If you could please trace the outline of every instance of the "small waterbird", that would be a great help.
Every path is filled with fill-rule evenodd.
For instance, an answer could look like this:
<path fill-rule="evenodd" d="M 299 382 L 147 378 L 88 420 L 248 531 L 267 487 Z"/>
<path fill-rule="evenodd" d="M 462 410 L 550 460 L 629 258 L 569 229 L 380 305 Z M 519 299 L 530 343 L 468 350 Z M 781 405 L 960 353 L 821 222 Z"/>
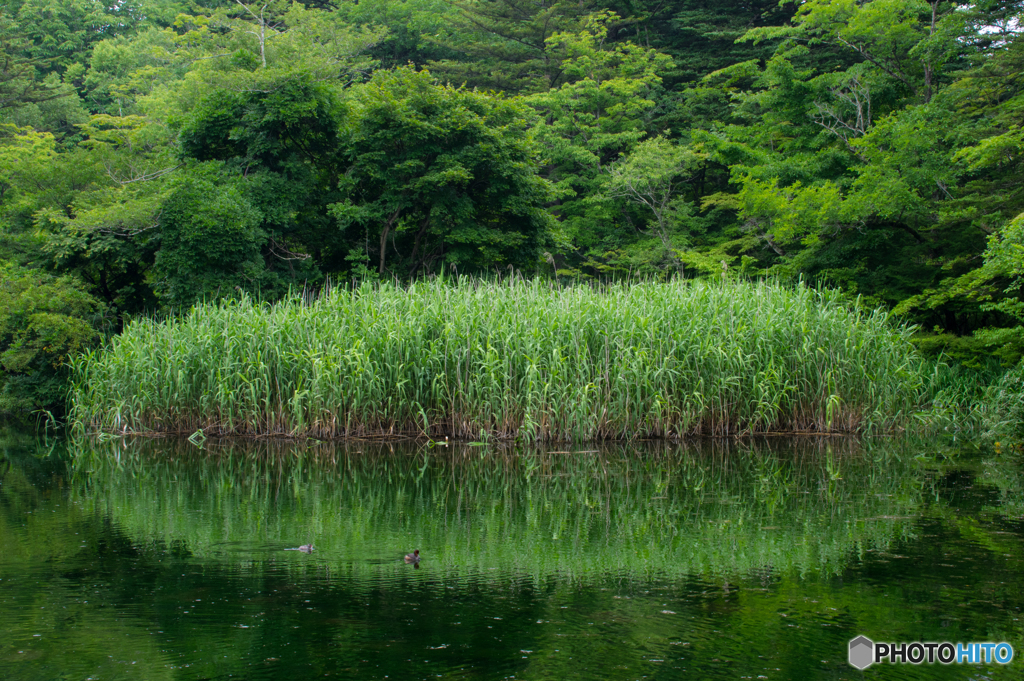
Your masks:
<path fill-rule="evenodd" d="M 283 550 L 297 550 L 307 554 L 313 552 L 314 548 L 313 544 L 309 544 L 294 548 L 287 548 Z"/>
<path fill-rule="evenodd" d="M 413 553 L 407 554 L 405 555 L 404 560 L 406 563 L 410 563 L 417 564 L 420 562 L 420 552 L 417 548 Z"/>

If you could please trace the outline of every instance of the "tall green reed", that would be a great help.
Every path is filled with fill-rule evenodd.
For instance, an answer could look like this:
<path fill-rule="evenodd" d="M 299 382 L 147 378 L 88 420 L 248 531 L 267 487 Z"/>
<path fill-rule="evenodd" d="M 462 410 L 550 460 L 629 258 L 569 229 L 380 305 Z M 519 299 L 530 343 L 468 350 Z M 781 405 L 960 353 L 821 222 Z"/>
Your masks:
<path fill-rule="evenodd" d="M 835 292 L 776 284 L 700 281 L 560 288 L 540 281 L 489 282 L 436 279 L 402 287 L 386 283 L 334 289 L 312 300 L 295 297 L 272 306 L 244 300 L 198 306 L 178 320 L 133 322 L 107 347 L 73 361 L 72 417 L 81 429 L 106 431 L 309 436 L 314 437 L 408 435 L 470 439 L 484 437 L 573 441 L 756 433 L 876 431 L 901 426 L 921 401 L 924 383 L 922 363 L 908 342 L 909 330 L 892 324 L 885 313 L 848 306 Z"/>

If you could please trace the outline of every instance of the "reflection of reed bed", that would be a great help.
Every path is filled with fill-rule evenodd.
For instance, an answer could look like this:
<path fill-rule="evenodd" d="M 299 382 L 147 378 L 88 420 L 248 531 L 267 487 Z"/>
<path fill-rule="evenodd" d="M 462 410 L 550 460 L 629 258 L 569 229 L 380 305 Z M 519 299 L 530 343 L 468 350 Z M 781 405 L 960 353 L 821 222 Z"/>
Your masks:
<path fill-rule="evenodd" d="M 201 306 L 178 320 L 132 322 L 110 347 L 77 360 L 74 370 L 73 413 L 81 426 L 108 432 L 151 432 L 306 435 L 324 437 L 408 434 L 475 439 L 483 432 L 498 438 L 564 441 L 774 432 L 845 432 L 901 425 L 920 398 L 922 365 L 911 349 L 904 329 L 893 328 L 883 313 L 848 308 L 836 293 L 776 285 L 701 281 L 558 289 L 539 282 L 478 283 L 436 280 L 401 288 L 386 284 L 334 290 L 316 300 L 293 299 L 271 306 L 244 301 Z"/>
<path fill-rule="evenodd" d="M 296 546 L 312 538 L 319 550 L 315 558 L 366 572 L 395 569 L 404 551 L 422 548 L 425 567 L 482 572 L 499 567 L 536 575 L 605 572 L 636 574 L 656 572 L 716 574 L 755 570 L 840 571 L 852 550 L 885 546 L 909 526 L 899 520 L 912 514 L 920 497 L 919 480 L 889 447 L 861 449 L 846 441 L 748 442 L 732 450 L 720 444 L 615 448 L 568 454 L 510 448 L 454 447 L 449 450 L 362 444 L 345 449 L 319 444 L 304 446 L 262 441 L 199 449 L 187 443 L 164 439 L 77 443 L 73 489 L 79 503 L 104 511 L 139 541 L 183 542 L 194 555 L 211 560 L 225 559 L 218 546 Z"/>

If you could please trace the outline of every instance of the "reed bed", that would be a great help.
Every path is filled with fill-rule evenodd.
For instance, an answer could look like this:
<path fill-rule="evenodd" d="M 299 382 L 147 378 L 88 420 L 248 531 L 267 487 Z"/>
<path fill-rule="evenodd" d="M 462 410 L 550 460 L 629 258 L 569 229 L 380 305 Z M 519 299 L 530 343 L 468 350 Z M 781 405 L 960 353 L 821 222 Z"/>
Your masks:
<path fill-rule="evenodd" d="M 179 319 L 134 321 L 106 347 L 73 361 L 72 417 L 80 429 L 124 433 L 204 433 L 208 435 L 282 435 L 320 438 L 404 435 L 462 439 L 513 438 L 530 441 L 576 441 L 792 432 L 867 432 L 900 427 L 923 400 L 925 369 L 908 341 L 910 330 L 892 324 L 884 312 L 852 306 L 833 291 L 767 282 L 683 281 L 564 287 L 538 281 L 488 282 L 438 279 L 402 286 L 386 283 L 332 289 L 315 298 L 297 296 L 271 306 L 246 299 L 197 306 Z"/>

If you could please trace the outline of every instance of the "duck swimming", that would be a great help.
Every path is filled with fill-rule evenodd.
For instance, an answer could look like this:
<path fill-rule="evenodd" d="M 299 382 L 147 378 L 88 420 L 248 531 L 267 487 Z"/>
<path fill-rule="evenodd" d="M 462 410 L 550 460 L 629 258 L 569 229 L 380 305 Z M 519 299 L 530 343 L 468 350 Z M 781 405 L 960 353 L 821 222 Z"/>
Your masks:
<path fill-rule="evenodd" d="M 420 552 L 418 549 L 411 553 L 405 555 L 404 560 L 407 563 L 411 563 L 418 564 L 420 560 Z"/>

